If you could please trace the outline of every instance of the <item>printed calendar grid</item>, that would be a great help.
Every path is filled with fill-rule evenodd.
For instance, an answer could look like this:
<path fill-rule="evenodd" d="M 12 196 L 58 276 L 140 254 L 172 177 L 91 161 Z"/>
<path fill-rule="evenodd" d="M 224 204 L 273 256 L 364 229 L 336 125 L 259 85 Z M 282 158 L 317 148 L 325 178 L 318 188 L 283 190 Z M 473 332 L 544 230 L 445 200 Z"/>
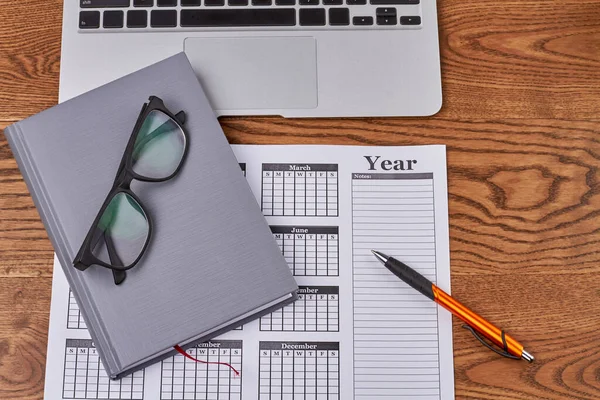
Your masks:
<path fill-rule="evenodd" d="M 339 331 L 339 287 L 335 286 L 300 286 L 298 292 L 298 300 L 268 315 L 261 317 L 260 322 L 260 331 L 266 331 L 327 332 L 335 332 Z"/>
<path fill-rule="evenodd" d="M 338 227 L 330 226 L 271 226 L 271 230 L 275 239 L 281 250 L 294 276 L 339 276 L 339 240 Z"/>
<path fill-rule="evenodd" d="M 259 400 L 339 400 L 340 383 L 339 378 L 339 342 L 259 342 Z"/>
<path fill-rule="evenodd" d="M 224 362 L 231 365 L 241 373 L 237 377 L 231 369 L 223 365 L 199 363 L 179 355 L 163 360 L 161 364 L 161 400 L 191 399 L 216 400 L 241 400 L 242 374 L 242 340 L 213 340 L 185 350 L 189 355 L 200 360 L 211 362 Z"/>
<path fill-rule="evenodd" d="M 338 188 L 338 164 L 263 164 L 261 187 L 261 205 L 264 215 L 301 216 L 338 216 L 339 193 Z"/>
<path fill-rule="evenodd" d="M 67 323 L 67 329 L 87 329 L 86 325 L 74 296 L 71 290 L 69 288 L 69 297 Z"/>
<path fill-rule="evenodd" d="M 97 399 L 101 400 L 124 399 L 142 399 L 144 390 L 144 370 L 138 371 L 119 380 L 111 380 L 106 373 L 92 340 L 88 339 L 66 339 L 66 345 L 63 384 L 63 399 Z"/>

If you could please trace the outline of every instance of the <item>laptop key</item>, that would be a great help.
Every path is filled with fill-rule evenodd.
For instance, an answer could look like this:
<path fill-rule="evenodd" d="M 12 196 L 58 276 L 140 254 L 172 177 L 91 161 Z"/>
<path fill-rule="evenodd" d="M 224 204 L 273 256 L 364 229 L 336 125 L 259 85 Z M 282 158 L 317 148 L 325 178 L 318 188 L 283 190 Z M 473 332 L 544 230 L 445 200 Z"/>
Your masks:
<path fill-rule="evenodd" d="M 231 6 L 247 6 L 248 4 L 248 0 L 228 0 L 228 5 Z"/>
<path fill-rule="evenodd" d="M 325 9 L 321 8 L 307 8 L 305 9 L 300 9 L 299 13 L 299 17 L 300 25 L 307 26 L 325 26 Z"/>
<path fill-rule="evenodd" d="M 79 18 L 79 28 L 84 29 L 94 29 L 100 27 L 100 11 L 81 11 Z"/>
<path fill-rule="evenodd" d="M 147 10 L 130 10 L 127 14 L 127 28 L 145 28 L 147 25 Z"/>
<path fill-rule="evenodd" d="M 349 5 L 366 5 L 367 3 L 367 1 L 365 0 L 346 0 L 346 4 Z"/>
<path fill-rule="evenodd" d="M 343 4 L 343 0 L 323 0 L 323 5 L 341 5 Z"/>
<path fill-rule="evenodd" d="M 154 4 L 154 0 L 134 0 L 133 5 L 135 7 L 152 7 Z"/>
<path fill-rule="evenodd" d="M 272 4 L 272 0 L 252 0 L 252 5 L 257 6 L 271 6 Z"/>
<path fill-rule="evenodd" d="M 275 4 L 279 6 L 293 6 L 296 4 L 296 0 L 275 0 Z"/>
<path fill-rule="evenodd" d="M 200 6 L 201 4 L 201 0 L 181 0 L 181 6 L 186 7 L 196 6 Z"/>
<path fill-rule="evenodd" d="M 367 16 L 357 16 L 353 17 L 353 25 L 373 25 L 373 17 Z"/>
<path fill-rule="evenodd" d="M 397 25 L 397 17 L 381 16 L 377 16 L 377 25 Z"/>
<path fill-rule="evenodd" d="M 349 25 L 350 18 L 349 9 L 347 8 L 329 8 L 329 25 L 338 26 Z"/>
<path fill-rule="evenodd" d="M 259 9 L 248 8 L 244 9 L 220 9 L 210 10 L 206 9 L 196 10 L 182 10 L 180 23 L 182 27 L 239 27 L 262 26 L 292 26 L 296 25 L 296 11 L 292 8 L 271 8 Z"/>
<path fill-rule="evenodd" d="M 205 6 L 224 6 L 224 0 L 205 0 Z"/>
<path fill-rule="evenodd" d="M 151 21 L 150 23 L 151 27 L 160 28 L 177 27 L 177 10 L 153 10 L 151 13 Z"/>
<path fill-rule="evenodd" d="M 130 0 L 80 0 L 80 8 L 101 8 L 122 7 L 130 7 Z"/>
<path fill-rule="evenodd" d="M 299 3 L 300 5 L 315 6 L 319 5 L 319 0 L 299 0 Z"/>
<path fill-rule="evenodd" d="M 396 8 L 392 8 L 386 7 L 384 8 L 377 8 L 376 11 L 376 16 L 379 17 L 396 17 L 397 13 Z"/>
<path fill-rule="evenodd" d="M 177 0 L 157 0 L 157 6 L 160 7 L 172 7 L 177 6 Z"/>
<path fill-rule="evenodd" d="M 124 12 L 120 10 L 112 10 L 103 12 L 103 28 L 123 28 L 124 24 Z"/>
<path fill-rule="evenodd" d="M 421 17 L 419 16 L 401 16 L 400 19 L 400 24 L 403 25 L 420 25 L 421 23 Z"/>

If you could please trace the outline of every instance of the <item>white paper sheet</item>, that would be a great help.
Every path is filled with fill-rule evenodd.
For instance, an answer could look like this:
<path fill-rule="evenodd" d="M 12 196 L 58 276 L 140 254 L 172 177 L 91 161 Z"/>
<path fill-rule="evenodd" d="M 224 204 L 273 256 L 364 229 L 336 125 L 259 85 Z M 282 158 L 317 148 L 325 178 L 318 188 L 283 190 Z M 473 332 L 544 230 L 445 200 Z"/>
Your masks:
<path fill-rule="evenodd" d="M 45 399 L 127 399 L 170 400 L 174 399 L 345 400 L 411 399 L 428 400 L 449 400 L 454 398 L 451 315 L 389 273 L 369 252 L 376 249 L 403 261 L 422 273 L 443 289 L 449 291 L 450 281 L 445 147 L 275 146 L 234 145 L 234 150 L 247 179 L 300 286 L 300 299 L 287 307 L 188 351 L 194 357 L 210 361 L 228 362 L 242 372 L 238 378 L 225 366 L 199 364 L 178 355 L 117 381 L 110 381 L 104 372 L 59 264 L 55 261 L 46 375 Z"/>

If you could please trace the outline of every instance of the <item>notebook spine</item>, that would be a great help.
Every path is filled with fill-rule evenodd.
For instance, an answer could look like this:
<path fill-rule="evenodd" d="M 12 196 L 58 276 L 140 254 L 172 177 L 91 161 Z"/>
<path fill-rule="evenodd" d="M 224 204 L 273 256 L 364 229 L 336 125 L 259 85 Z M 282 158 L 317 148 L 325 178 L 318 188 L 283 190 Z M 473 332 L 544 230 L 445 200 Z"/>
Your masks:
<path fill-rule="evenodd" d="M 48 196 L 43 183 L 39 178 L 39 174 L 28 149 L 20 123 L 16 123 L 5 128 L 5 135 L 25 181 L 43 223 L 69 282 L 72 285 L 81 288 L 83 284 L 79 278 L 64 266 L 70 258 L 66 249 L 66 239 L 51 204 L 48 200 Z M 74 290 L 80 309 L 89 325 L 97 328 L 88 330 L 101 353 L 103 363 L 110 376 L 116 376 L 119 370 L 119 365 L 110 344 L 103 325 L 95 312 L 87 312 L 88 306 L 94 307 L 85 290 Z"/>

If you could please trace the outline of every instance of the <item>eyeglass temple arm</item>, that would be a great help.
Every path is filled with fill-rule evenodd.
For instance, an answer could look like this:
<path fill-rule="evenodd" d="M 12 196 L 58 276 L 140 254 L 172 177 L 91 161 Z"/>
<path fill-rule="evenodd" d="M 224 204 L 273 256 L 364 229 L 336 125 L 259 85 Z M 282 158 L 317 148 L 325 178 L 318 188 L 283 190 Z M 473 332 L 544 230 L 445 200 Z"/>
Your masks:
<path fill-rule="evenodd" d="M 85 244 L 89 240 L 89 246 L 87 247 L 91 252 L 95 249 L 103 235 L 103 231 L 99 228 L 97 224 L 91 228 L 89 233 L 84 242 Z M 73 265 L 78 269 L 84 271 L 92 265 L 88 262 L 83 262 L 85 261 L 81 260 Z M 84 253 L 85 248 L 83 245 L 79 252 Z M 75 259 L 86 258 L 84 257 L 80 257 L 79 253 Z"/>
<path fill-rule="evenodd" d="M 135 140 L 137 136 L 133 134 L 139 130 L 143 121 L 142 117 L 144 114 L 151 101 L 144 103 L 139 113 L 134 127 L 127 144 L 126 149 L 120 162 L 115 179 L 116 183 L 119 179 L 121 174 L 126 165 L 126 161 L 128 157 L 129 149 L 135 145 Z M 153 95 L 149 100 L 152 100 Z"/>
<path fill-rule="evenodd" d="M 114 243 L 110 235 L 107 231 L 101 231 L 99 227 L 96 225 L 95 231 L 92 242 L 90 244 L 90 248 L 94 249 L 100 240 L 103 238 L 107 248 L 107 250 L 111 264 L 117 266 L 123 266 L 123 264 L 117 253 Z M 126 277 L 126 271 L 119 271 L 112 269 L 113 277 L 115 284 L 118 285 L 124 281 Z"/>
<path fill-rule="evenodd" d="M 107 231 L 104 231 L 104 237 L 109 257 L 112 265 L 117 266 L 124 266 L 121 260 L 118 256 L 114 243 L 110 235 Z M 112 271 L 115 284 L 118 285 L 124 281 L 126 277 L 126 271 L 121 271 L 115 270 L 113 269 Z"/>

